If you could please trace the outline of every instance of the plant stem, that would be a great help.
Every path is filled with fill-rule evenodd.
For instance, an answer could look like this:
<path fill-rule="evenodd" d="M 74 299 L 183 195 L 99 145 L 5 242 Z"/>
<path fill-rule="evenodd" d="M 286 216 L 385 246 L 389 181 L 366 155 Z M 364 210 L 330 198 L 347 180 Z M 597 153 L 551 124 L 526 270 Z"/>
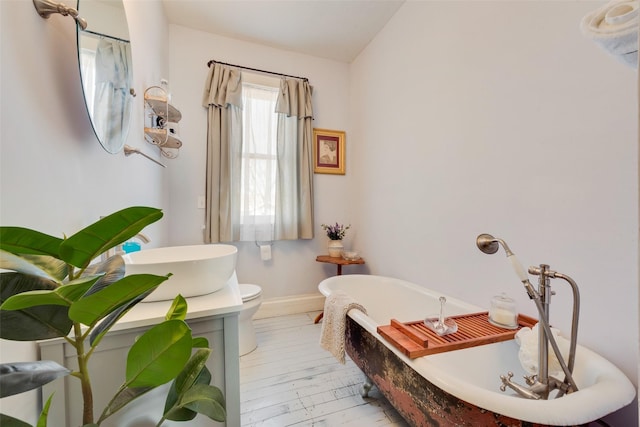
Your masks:
<path fill-rule="evenodd" d="M 78 369 L 78 373 L 76 376 L 80 379 L 83 398 L 83 425 L 89 424 L 93 424 L 94 415 L 93 414 L 93 396 L 88 365 L 89 354 L 85 354 L 84 345 L 85 336 L 82 333 L 81 323 L 74 322 L 74 332 L 75 338 L 72 342 L 76 350 Z M 67 264 L 69 280 L 74 280 L 82 275 L 83 269 L 77 274 L 75 274 L 74 265 Z"/>
<path fill-rule="evenodd" d="M 82 335 L 81 326 L 78 322 L 74 322 L 74 331 L 76 338 L 75 344 L 79 371 L 79 378 L 81 382 L 81 386 L 83 398 L 83 425 L 88 424 L 92 424 L 94 419 L 93 412 L 93 396 L 88 366 L 88 355 L 85 354 L 84 347 L 84 338 Z"/>

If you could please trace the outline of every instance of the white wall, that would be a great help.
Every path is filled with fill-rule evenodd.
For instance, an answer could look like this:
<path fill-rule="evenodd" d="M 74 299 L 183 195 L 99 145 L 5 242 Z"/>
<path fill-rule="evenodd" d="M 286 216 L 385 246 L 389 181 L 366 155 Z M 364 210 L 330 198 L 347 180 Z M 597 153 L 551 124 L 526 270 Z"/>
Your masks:
<path fill-rule="evenodd" d="M 506 239 L 525 265 L 544 263 L 577 279 L 582 295 L 580 342 L 613 361 L 636 383 L 638 357 L 638 196 L 636 74 L 603 53 L 577 31 L 580 17 L 603 2 L 408 2 L 352 65 L 246 43 L 176 26 L 168 26 L 159 2 L 125 1 L 133 48 L 136 102 L 128 144 L 158 156 L 142 138 L 142 94 L 145 88 L 169 77 L 174 103 L 183 113 L 180 129 L 184 145 L 177 160 L 161 160 L 169 166 L 164 170 L 139 156 L 109 155 L 100 148 L 90 128 L 79 87 L 73 24 L 68 17 L 39 18 L 29 0 L 4 0 L 0 2 L 1 27 L 0 88 L 0 224 L 32 227 L 56 235 L 71 233 L 109 212 L 137 203 L 165 209 L 165 219 L 148 229 L 153 245 L 202 243 L 203 210 L 197 210 L 197 197 L 204 193 L 206 112 L 199 104 L 209 58 L 308 77 L 314 87 L 315 127 L 347 131 L 347 176 L 315 175 L 316 239 L 305 242 L 275 242 L 272 262 L 262 263 L 255 244 L 239 244 L 238 274 L 241 281 L 262 284 L 266 298 L 316 292 L 317 282 L 336 272 L 334 267 L 314 262 L 315 256 L 325 251 L 326 242 L 318 224 L 337 221 L 353 224 L 346 242 L 362 252 L 368 264 L 344 272 L 369 272 L 407 279 L 486 307 L 493 294 L 504 291 L 517 298 L 522 312 L 536 314 L 502 255 L 486 256 L 475 248 L 475 236 L 485 231 Z M 556 282 L 552 313 L 556 325 L 567 332 L 570 309 L 567 287 Z M 0 343 L 0 362 L 34 359 L 34 347 L 4 341 Z M 0 410 L 18 416 L 32 417 L 35 400 L 22 397 L 0 401 Z M 618 426 L 638 418 L 634 409 L 622 412 Z M 603 328 L 603 318 L 623 327 Z"/>
<path fill-rule="evenodd" d="M 489 257 L 475 247 L 475 237 L 482 232 L 504 238 L 526 266 L 544 263 L 574 278 L 580 287 L 582 302 L 579 342 L 611 360 L 637 384 L 638 346 L 638 153 L 636 72 L 608 56 L 578 31 L 581 17 L 604 2 L 527 2 L 469 1 L 465 2 L 407 2 L 352 65 L 350 121 L 353 167 L 348 173 L 356 179 L 349 191 L 355 207 L 353 218 L 358 231 L 356 242 L 373 273 L 403 278 L 488 308 L 490 297 L 503 291 L 516 298 L 522 312 L 536 316 L 536 311 L 502 253 Z M 571 290 L 564 282 L 555 280 L 552 285 L 557 292 L 551 307 L 553 324 L 565 332 L 570 332 Z M 613 425 L 637 424 L 637 405 L 630 405 Z"/>
<path fill-rule="evenodd" d="M 77 61 L 75 27 L 71 18 L 55 15 L 44 21 L 37 13 L 31 1 L 17 0 L 2 0 L 0 4 L 1 26 L 0 88 L 1 92 L 0 111 L 0 224 L 29 227 L 60 237 L 65 233 L 69 235 L 94 222 L 101 216 L 131 205 L 145 205 L 166 209 L 168 205 L 167 171 L 140 156 L 111 155 L 102 149 L 93 133 L 83 101 Z M 126 1 L 125 7 L 130 24 L 134 64 L 134 87 L 137 93 L 128 144 L 157 157 L 155 148 L 144 142 L 142 128 L 143 116 L 142 95 L 146 86 L 159 83 L 160 77 L 168 73 L 168 60 L 162 45 L 167 46 L 167 23 L 160 3 Z M 35 423 L 35 393 L 0 400 L 0 411 Z M 32 344 L 0 341 L 0 362 L 31 360 L 36 359 L 35 348 Z M 145 230 L 154 245 L 166 245 L 168 221 L 164 219 Z"/>
<path fill-rule="evenodd" d="M 348 128 L 348 64 L 257 45 L 175 25 L 170 25 L 170 38 L 171 88 L 174 104 L 183 112 L 183 119 L 180 123 L 180 132 L 183 143 L 178 159 L 172 162 L 169 182 L 172 200 L 170 227 L 172 245 L 203 243 L 204 209 L 197 209 L 197 198 L 205 193 L 207 112 L 201 105 L 208 60 L 214 59 L 218 61 L 309 78 L 313 87 L 314 127 L 347 130 L 347 160 L 350 152 Z M 348 209 L 347 176 L 314 175 L 316 238 L 308 241 L 277 241 L 272 247 L 272 261 L 261 262 L 259 250 L 255 243 L 234 243 L 239 249 L 237 272 L 240 282 L 261 284 L 264 298 L 270 298 L 301 294 L 318 293 L 317 284 L 326 277 L 335 274 L 336 267 L 315 262 L 315 256 L 326 252 L 326 238 L 319 224 L 338 221 L 350 222 Z"/>

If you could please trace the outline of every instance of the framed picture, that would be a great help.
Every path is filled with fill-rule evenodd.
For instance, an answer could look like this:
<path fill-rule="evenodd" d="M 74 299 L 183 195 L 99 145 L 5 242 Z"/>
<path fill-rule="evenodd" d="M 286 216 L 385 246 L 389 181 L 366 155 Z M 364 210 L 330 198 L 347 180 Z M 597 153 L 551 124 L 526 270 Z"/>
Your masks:
<path fill-rule="evenodd" d="M 345 174 L 345 132 L 332 130 L 313 128 L 313 135 L 314 172 L 328 174 Z"/>

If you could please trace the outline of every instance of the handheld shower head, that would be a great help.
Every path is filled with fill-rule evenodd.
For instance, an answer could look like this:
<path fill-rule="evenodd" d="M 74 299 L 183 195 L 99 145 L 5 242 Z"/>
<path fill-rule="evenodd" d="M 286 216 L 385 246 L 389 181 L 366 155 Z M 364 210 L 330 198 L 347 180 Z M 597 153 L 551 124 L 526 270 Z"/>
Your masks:
<path fill-rule="evenodd" d="M 492 235 L 486 234 L 481 234 L 477 237 L 476 242 L 477 246 L 483 253 L 488 254 L 493 254 L 497 252 L 499 248 L 499 244 L 497 239 L 495 239 Z"/>
<path fill-rule="evenodd" d="M 477 247 L 484 253 L 489 254 L 493 254 L 497 252 L 501 244 L 505 251 L 507 258 L 510 262 L 514 270 L 523 284 L 527 287 L 527 291 L 532 298 L 532 293 L 535 292 L 531 286 L 526 271 L 521 264 L 515 255 L 510 249 L 504 240 L 496 238 L 489 234 L 480 234 L 476 240 Z"/>
<path fill-rule="evenodd" d="M 489 254 L 493 254 L 497 252 L 500 244 L 504 249 L 507 257 L 514 255 L 504 240 L 495 237 L 489 234 L 481 234 L 476 238 L 476 243 L 479 249 L 484 253 Z"/>

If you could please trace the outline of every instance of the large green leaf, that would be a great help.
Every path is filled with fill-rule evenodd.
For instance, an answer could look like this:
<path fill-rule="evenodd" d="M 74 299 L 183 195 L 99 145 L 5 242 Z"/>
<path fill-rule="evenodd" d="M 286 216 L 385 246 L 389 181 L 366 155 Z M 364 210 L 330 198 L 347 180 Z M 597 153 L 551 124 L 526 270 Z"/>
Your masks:
<path fill-rule="evenodd" d="M 71 371 L 55 362 L 47 360 L 44 361 L 8 363 L 0 364 L 0 398 L 17 394 L 37 388 L 50 382 L 59 377 L 68 375 Z"/>
<path fill-rule="evenodd" d="M 30 275 L 41 277 L 58 282 L 62 281 L 68 274 L 67 264 L 55 258 L 49 256 L 33 255 L 16 255 L 6 251 L 0 250 L 0 268 Z"/>
<path fill-rule="evenodd" d="M 176 404 L 168 409 L 165 408 L 164 418 L 168 420 L 182 422 L 189 421 L 195 418 L 198 414 L 196 411 L 180 406 L 176 402 Z"/>
<path fill-rule="evenodd" d="M 209 344 L 208 340 L 204 337 L 194 337 L 192 344 L 193 349 L 194 348 L 209 348 Z"/>
<path fill-rule="evenodd" d="M 71 304 L 54 291 L 46 290 L 38 290 L 32 291 L 25 292 L 12 296 L 2 303 L 0 309 L 5 310 L 18 310 L 45 305 L 49 305 L 70 306 Z"/>
<path fill-rule="evenodd" d="M 192 356 L 187 364 L 175 380 L 175 389 L 178 394 L 182 394 L 194 384 L 196 383 L 196 380 L 200 375 L 211 353 L 211 349 L 198 349 Z"/>
<path fill-rule="evenodd" d="M 180 374 L 172 384 L 167 395 L 164 412 L 164 418 L 169 420 L 182 422 L 191 420 L 196 417 L 198 412 L 185 406 L 192 402 L 184 400 L 187 391 L 196 385 L 209 385 L 211 381 L 212 377 L 210 372 L 204 363 L 209 354 L 207 351 L 198 351 L 193 356 Z M 192 381 L 193 375 L 199 368 L 200 370 L 196 378 Z M 180 393 L 176 390 L 180 387 Z"/>
<path fill-rule="evenodd" d="M 152 292 L 151 290 L 117 309 L 104 319 L 92 332 L 90 338 L 91 347 L 97 346 L 102 338 L 115 323 L 128 311 Z M 156 387 L 148 386 L 150 387 L 123 388 L 118 393 L 110 403 L 104 410 L 100 418 L 100 422 L 112 415 L 135 399 Z M 182 306 L 180 299 L 176 297 L 169 312 L 170 313 L 175 310 L 174 306 Z M 190 410 L 193 414 L 192 419 L 198 414 Z M 186 302 L 182 297 L 182 300 L 186 307 Z"/>
<path fill-rule="evenodd" d="M 184 321 L 178 320 L 168 320 L 151 328 L 142 335 L 138 339 L 130 349 L 127 357 L 126 376 L 126 387 L 138 387 L 157 386 L 168 382 L 178 375 L 190 358 L 192 338 L 190 329 Z"/>
<path fill-rule="evenodd" d="M 0 249 L 16 254 L 26 254 L 47 255 L 58 258 L 59 253 L 59 247 L 63 240 L 31 229 L 19 227 L 0 227 Z"/>
<path fill-rule="evenodd" d="M 62 242 L 59 249 L 60 258 L 70 264 L 80 268 L 86 268 L 92 260 L 109 249 L 133 237 L 148 225 L 160 219 L 163 215 L 161 210 L 148 207 L 130 207 L 114 213 L 83 229 Z"/>
<path fill-rule="evenodd" d="M 39 290 L 23 292 L 12 296 L 2 303 L 0 309 L 5 310 L 18 310 L 36 306 L 49 305 L 57 305 L 69 307 L 71 303 L 79 299 L 101 276 L 88 276 L 68 283 L 53 290 Z"/>
<path fill-rule="evenodd" d="M 212 420 L 221 422 L 225 421 L 226 417 L 225 405 L 224 398 L 220 389 L 214 386 L 203 384 L 196 384 L 186 392 L 181 402 L 181 405 L 191 410 L 207 416 Z"/>
<path fill-rule="evenodd" d="M 186 318 L 187 310 L 187 302 L 182 295 L 178 294 L 174 299 L 170 308 L 167 313 L 165 317 L 166 320 L 176 319 L 183 320 Z"/>
<path fill-rule="evenodd" d="M 128 312 L 132 308 L 149 295 L 154 290 L 150 290 L 140 295 L 112 312 L 99 323 L 92 331 L 90 335 L 90 344 L 92 347 L 96 347 L 104 336 L 118 320 Z"/>
<path fill-rule="evenodd" d="M 36 255 L 22 254 L 21 257 L 48 274 L 49 277 L 58 282 L 62 282 L 69 274 L 69 266 L 63 261 L 54 257 L 46 255 Z"/>
<path fill-rule="evenodd" d="M 0 426 L 5 427 L 33 427 L 29 424 L 23 421 L 7 415 L 3 414 L 0 413 Z"/>
<path fill-rule="evenodd" d="M 93 326 L 101 319 L 128 302 L 133 300 L 140 295 L 156 287 L 169 278 L 169 275 L 165 276 L 160 276 L 145 274 L 127 276 L 105 288 L 95 293 L 81 299 L 72 304 L 69 311 L 69 317 L 74 321 L 79 322 L 88 326 Z"/>
<path fill-rule="evenodd" d="M 137 388 L 126 388 L 120 391 L 109 404 L 104 409 L 102 414 L 101 414 L 99 422 L 101 422 L 115 413 L 127 405 L 132 401 L 150 391 L 156 387 L 139 387 Z"/>
<path fill-rule="evenodd" d="M 210 384 L 211 376 L 205 364 L 211 352 L 211 349 L 198 349 L 192 356 L 187 364 L 173 382 L 167 395 L 164 411 L 164 418 L 175 421 L 187 421 L 193 419 L 197 414 L 196 412 L 180 406 L 180 402 L 187 390 L 195 384 Z"/>
<path fill-rule="evenodd" d="M 54 291 L 61 297 L 70 302 L 75 302 L 83 296 L 88 294 L 88 290 L 92 288 L 95 284 L 104 277 L 100 275 L 85 275 L 58 288 Z"/>
<path fill-rule="evenodd" d="M 0 310 L 0 338 L 21 341 L 28 341 L 53 338 L 66 336 L 72 328 L 72 322 L 68 317 L 68 307 L 51 305 L 42 306 L 11 311 L 5 310 Z M 38 277 L 15 273 L 1 273 L 0 278 L 0 304 L 10 297 L 26 291 L 37 290 L 49 290 L 56 289 L 56 283 Z"/>
<path fill-rule="evenodd" d="M 104 288 L 121 279 L 125 276 L 125 264 L 123 258 L 119 255 L 111 257 L 106 261 L 91 265 L 85 270 L 83 275 L 88 275 L 99 274 L 103 277 L 85 294 L 88 296 L 99 291 Z"/>
<path fill-rule="evenodd" d="M 47 427 L 47 423 L 48 415 L 53 396 L 53 394 L 49 396 L 49 397 L 44 405 L 44 406 L 42 410 L 36 427 Z"/>
<path fill-rule="evenodd" d="M 0 338 L 16 341 L 32 341 L 63 337 L 67 336 L 71 330 L 73 323 L 68 317 L 68 307 L 47 305 L 14 311 L 0 311 Z"/>
<path fill-rule="evenodd" d="M 179 421 L 181 416 L 190 416 L 192 413 L 194 418 L 197 414 L 197 412 L 184 407 L 177 406 L 172 412 L 174 418 L 171 418 L 172 420 Z M 205 365 L 202 369 L 196 380 L 194 384 L 203 384 L 208 385 L 211 383 L 212 377 L 211 373 Z M 169 393 L 170 395 L 171 391 L 170 389 Z"/>
<path fill-rule="evenodd" d="M 59 286 L 56 282 L 36 276 L 13 272 L 4 272 L 0 274 L 0 301 L 4 301 L 13 295 L 28 291 L 37 290 L 54 290 Z"/>

